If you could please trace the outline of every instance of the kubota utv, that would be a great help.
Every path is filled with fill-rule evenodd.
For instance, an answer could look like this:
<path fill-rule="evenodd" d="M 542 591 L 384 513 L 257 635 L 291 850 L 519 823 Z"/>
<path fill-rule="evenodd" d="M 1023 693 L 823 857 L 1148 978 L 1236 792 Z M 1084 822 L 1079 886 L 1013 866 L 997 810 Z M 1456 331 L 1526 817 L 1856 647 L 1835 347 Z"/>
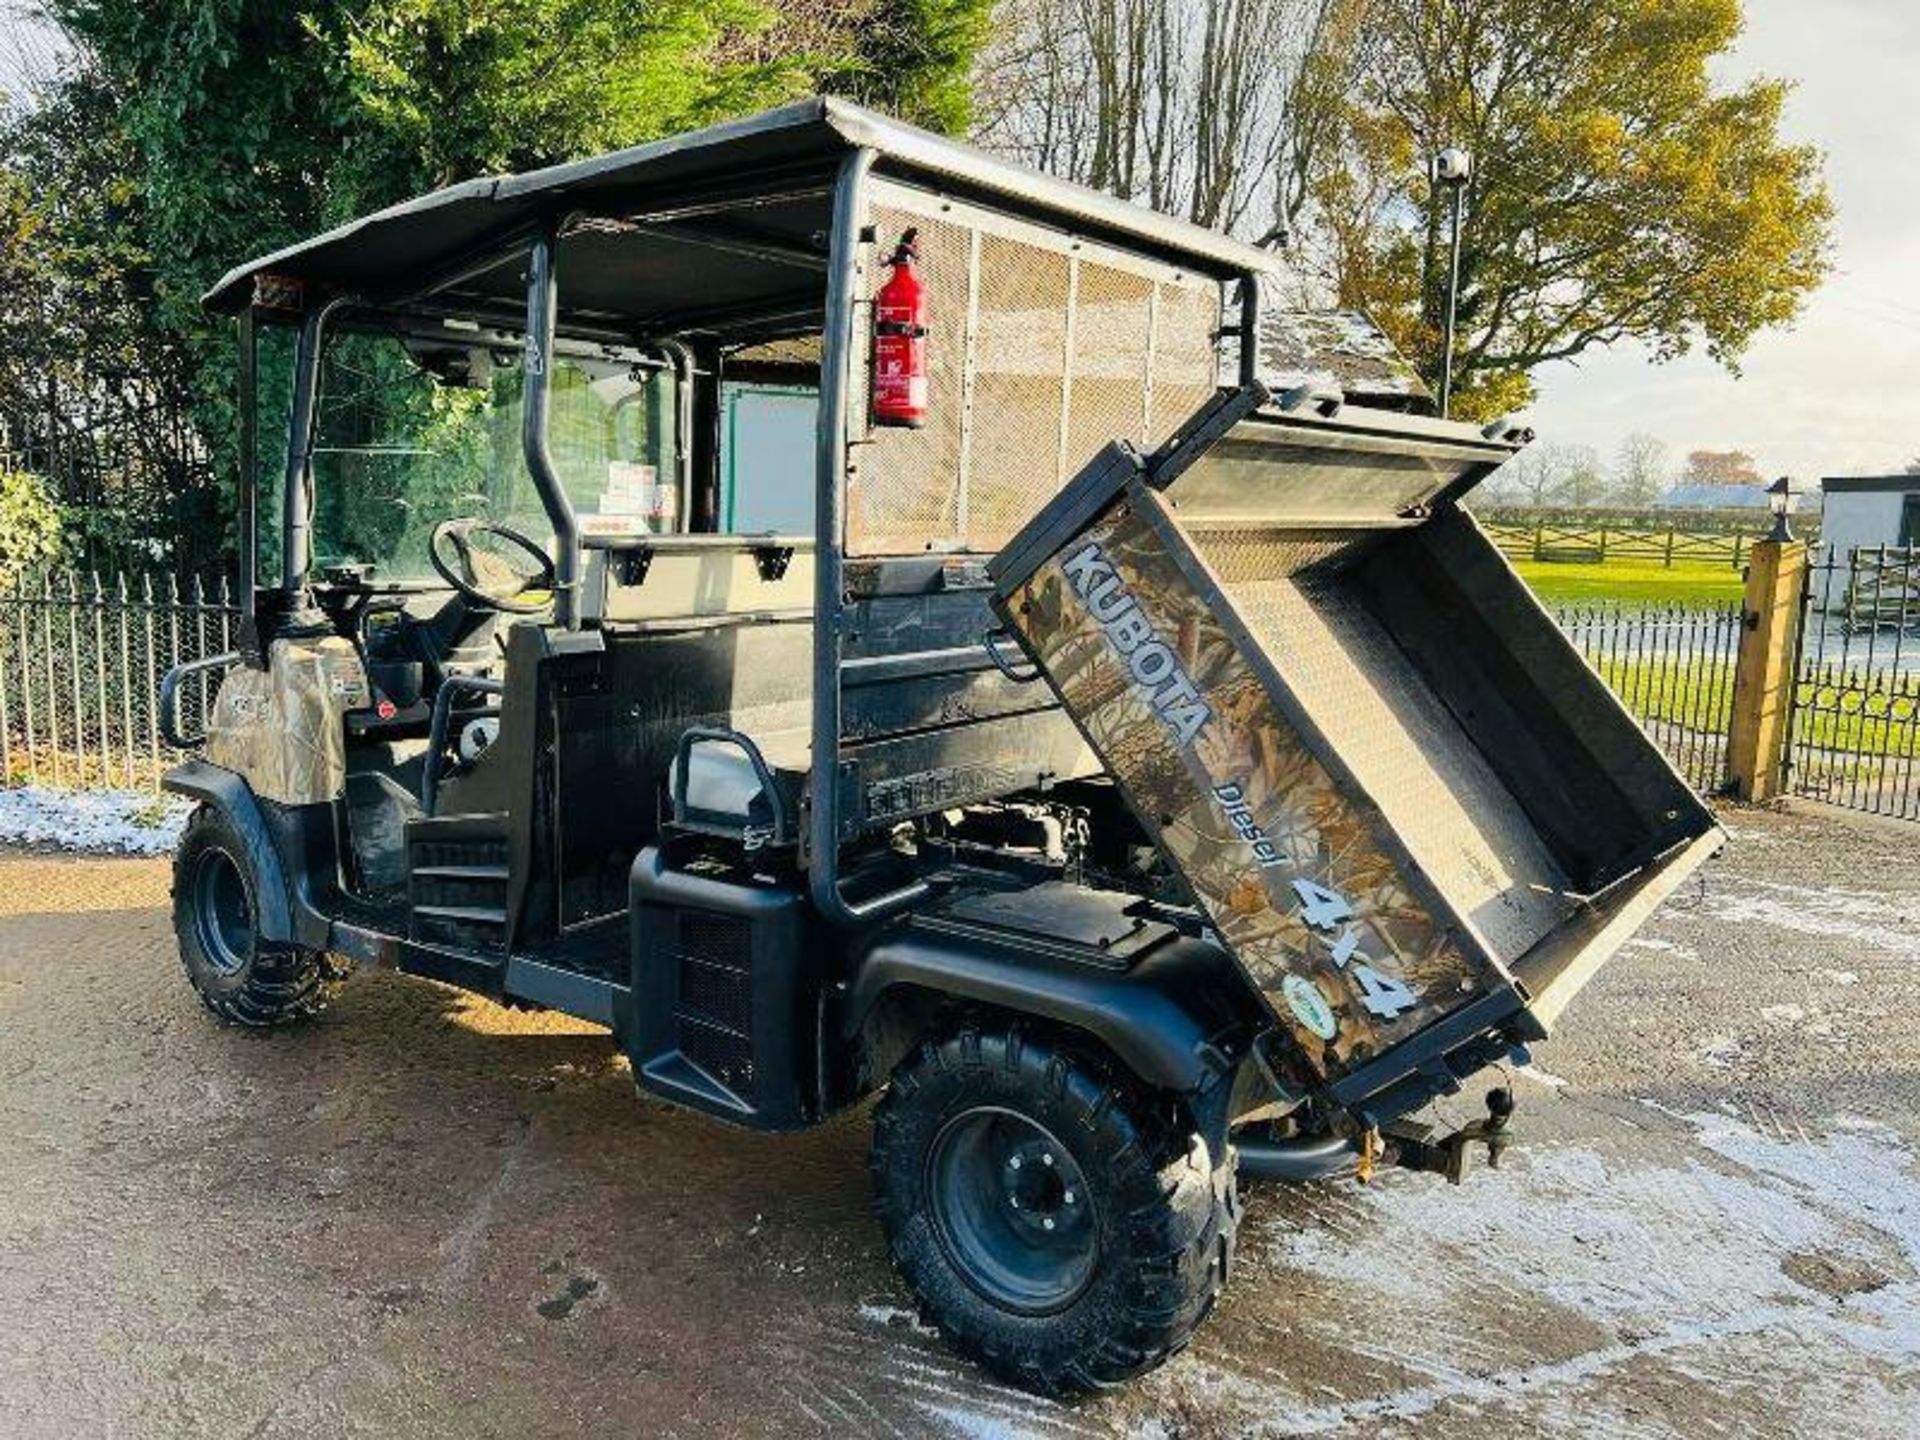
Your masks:
<path fill-rule="evenodd" d="M 1301 1180 L 1388 1162 L 1460 1176 L 1469 1142 L 1506 1143 L 1506 1092 L 1466 1131 L 1436 1135 L 1414 1112 L 1544 1036 L 1571 996 L 1720 840 L 1709 814 L 1550 622 L 1459 502 L 1525 438 L 1261 385 L 1258 306 L 1271 255 L 832 101 L 813 101 L 602 158 L 451 187 L 238 268 L 207 299 L 238 322 L 242 408 L 243 641 L 238 653 L 170 674 L 161 705 L 171 740 L 198 751 L 166 783 L 199 803 L 176 854 L 175 922 L 189 980 L 218 1017 L 265 1026 L 313 1014 L 352 964 L 381 965 L 608 1025 L 642 1090 L 753 1130 L 806 1127 L 877 1095 L 872 1162 L 890 1252 L 931 1319 L 961 1350 L 1026 1386 L 1072 1392 L 1137 1376 L 1185 1344 L 1227 1280 L 1242 1173 Z M 881 289 L 910 265 L 905 309 Z"/>

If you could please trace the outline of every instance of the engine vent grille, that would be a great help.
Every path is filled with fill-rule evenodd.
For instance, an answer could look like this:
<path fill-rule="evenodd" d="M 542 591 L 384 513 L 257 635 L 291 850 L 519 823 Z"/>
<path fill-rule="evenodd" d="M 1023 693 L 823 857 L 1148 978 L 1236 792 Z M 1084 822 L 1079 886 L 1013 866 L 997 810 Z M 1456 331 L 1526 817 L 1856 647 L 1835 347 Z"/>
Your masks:
<path fill-rule="evenodd" d="M 682 1013 L 680 1020 L 679 1034 L 681 1053 L 727 1089 L 744 1098 L 752 1095 L 754 1083 L 754 1061 L 751 1041 L 745 1036 L 726 1029 L 707 1025 Z"/>
<path fill-rule="evenodd" d="M 692 912 L 681 915 L 676 959 L 677 993 L 675 1012 L 680 1053 L 738 1096 L 751 1096 L 754 1078 L 751 965 L 753 928 L 744 917 Z"/>

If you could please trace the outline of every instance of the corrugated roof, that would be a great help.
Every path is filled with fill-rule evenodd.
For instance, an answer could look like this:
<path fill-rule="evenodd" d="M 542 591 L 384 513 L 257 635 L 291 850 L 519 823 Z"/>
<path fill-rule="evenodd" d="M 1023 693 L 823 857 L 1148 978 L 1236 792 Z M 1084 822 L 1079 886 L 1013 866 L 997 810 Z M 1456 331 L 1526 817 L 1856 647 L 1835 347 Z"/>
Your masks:
<path fill-rule="evenodd" d="M 829 203 L 824 192 L 844 155 L 862 146 L 876 151 L 879 172 L 953 191 L 1074 231 L 1109 240 L 1223 278 L 1271 268 L 1271 255 L 1229 237 L 1036 172 L 843 101 L 815 98 L 714 127 L 526 174 L 475 179 L 393 206 L 235 268 L 204 297 L 213 310 L 236 312 L 249 302 L 254 277 L 267 272 L 330 291 L 372 295 L 481 255 L 556 211 L 627 217 L 669 214 L 693 198 L 784 193 L 797 197 L 788 205 L 755 208 L 754 226 L 799 257 L 788 263 L 806 269 L 805 250 L 824 221 Z M 660 255 L 632 255 L 645 244 L 621 235 L 626 273 L 611 278 L 605 293 L 563 298 L 563 305 L 605 310 L 607 297 L 631 292 L 634 283 L 681 278 L 657 273 Z M 518 288 L 497 275 L 473 281 L 482 294 L 502 299 Z M 727 297 L 696 283 L 704 301 L 723 304 Z M 578 268 L 586 270 L 612 252 L 609 245 Z M 617 308 L 607 312 L 615 319 L 631 319 Z"/>

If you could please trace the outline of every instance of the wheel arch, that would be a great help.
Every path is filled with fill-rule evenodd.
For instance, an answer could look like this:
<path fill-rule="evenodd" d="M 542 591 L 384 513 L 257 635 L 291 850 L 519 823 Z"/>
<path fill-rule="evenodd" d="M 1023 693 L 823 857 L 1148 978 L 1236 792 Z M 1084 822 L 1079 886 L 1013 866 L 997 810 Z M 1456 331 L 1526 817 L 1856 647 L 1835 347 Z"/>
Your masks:
<path fill-rule="evenodd" d="M 1219 948 L 1197 940 L 1175 940 L 1155 962 L 1122 970 L 1025 951 L 963 935 L 925 933 L 909 928 L 874 945 L 857 965 L 843 1024 L 845 1037 L 861 1044 L 871 1077 L 881 1080 L 912 1047 L 956 1013 L 1033 1018 L 1089 1038 L 1148 1086 L 1191 1096 L 1234 1072 L 1242 1055 L 1234 1034 L 1247 1017 L 1235 1015 L 1218 985 Z"/>
<path fill-rule="evenodd" d="M 194 758 L 164 773 L 162 789 L 219 810 L 241 840 L 254 881 L 258 933 L 263 940 L 281 943 L 299 943 L 300 937 L 296 929 L 285 865 L 258 801 L 244 778 L 232 771 Z"/>

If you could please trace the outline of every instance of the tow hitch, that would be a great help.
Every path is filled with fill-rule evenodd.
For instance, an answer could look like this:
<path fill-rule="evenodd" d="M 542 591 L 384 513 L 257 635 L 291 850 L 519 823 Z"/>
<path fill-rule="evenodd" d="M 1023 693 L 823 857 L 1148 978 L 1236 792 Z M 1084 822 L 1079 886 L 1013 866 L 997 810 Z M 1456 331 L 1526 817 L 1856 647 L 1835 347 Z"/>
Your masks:
<path fill-rule="evenodd" d="M 1485 1098 L 1488 1117 L 1470 1123 L 1442 1139 L 1434 1140 L 1433 1127 L 1408 1121 L 1395 1121 L 1379 1131 L 1379 1159 L 1410 1170 L 1440 1174 L 1453 1184 L 1463 1183 L 1469 1149 L 1478 1142 L 1486 1147 L 1488 1168 L 1499 1169 L 1502 1154 L 1514 1139 L 1508 1126 L 1515 1106 L 1511 1090 L 1503 1086 L 1490 1090 Z M 1362 1177 L 1369 1169 L 1363 1158 Z"/>

